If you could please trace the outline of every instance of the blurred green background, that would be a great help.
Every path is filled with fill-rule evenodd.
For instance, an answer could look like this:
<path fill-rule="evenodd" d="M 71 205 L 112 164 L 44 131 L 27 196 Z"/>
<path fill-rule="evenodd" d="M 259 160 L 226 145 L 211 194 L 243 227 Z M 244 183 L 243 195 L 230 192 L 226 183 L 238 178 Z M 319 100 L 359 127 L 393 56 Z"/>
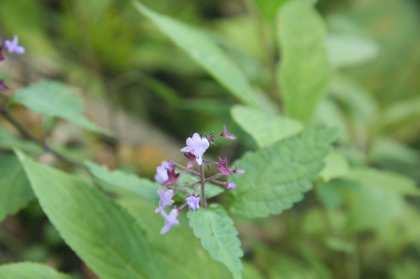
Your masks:
<path fill-rule="evenodd" d="M 10 82 L 12 89 L 21 87 L 41 78 L 59 80 L 74 86 L 88 102 L 86 113 L 104 126 L 116 131 L 116 138 L 97 138 L 62 128 L 63 132 L 55 137 L 65 152 L 77 159 L 93 158 L 112 167 L 118 166 L 150 178 L 160 161 L 174 155 L 171 151 L 183 146 L 184 139 L 193 132 L 218 132 L 224 123 L 241 141 L 217 145 L 212 152 L 237 158 L 246 151 L 256 149 L 256 143 L 231 119 L 230 108 L 239 102 L 167 38 L 147 19 L 134 8 L 131 1 L 103 0 L 44 1 L 2 0 L 0 12 L 0 36 L 9 39 L 16 33 L 28 53 L 24 56 L 11 59 L 1 66 L 0 75 Z M 334 71 L 329 92 L 319 105 L 311 125 L 319 127 L 340 127 L 337 149 L 345 154 L 350 166 L 365 166 L 400 173 L 420 185 L 420 1 L 400 0 L 320 0 L 315 4 L 326 23 L 328 32 L 326 44 L 330 61 Z M 268 278 L 420 278 L 420 199 L 414 198 L 406 199 L 373 192 L 364 192 L 354 196 L 345 191 L 354 183 L 343 179 L 326 183 L 292 210 L 265 220 L 237 220 L 246 260 Z M 280 60 L 274 32 L 277 9 L 287 0 L 205 0 L 201 1 L 183 0 L 147 1 L 141 3 L 158 12 L 203 29 L 241 68 L 255 87 L 269 95 L 272 90 L 271 67 Z M 0 263 L 27 260 L 42 261 L 80 278 L 94 278 L 61 239 L 35 203 L 0 225 Z M 42 119 L 23 111 L 16 111 L 17 116 L 36 133 L 43 129 Z M 377 224 L 362 221 L 366 212 L 375 212 L 381 217 Z M 169 146 L 152 144 L 156 138 Z M 381 183 L 373 174 L 371 183 Z M 121 112 L 125 115 L 122 120 L 114 116 Z M 331 219 L 328 226 L 324 223 L 326 218 Z M 131 127 L 137 122 L 142 128 Z M 373 204 L 377 208 L 364 208 Z M 320 199 L 323 207 L 316 204 Z"/>

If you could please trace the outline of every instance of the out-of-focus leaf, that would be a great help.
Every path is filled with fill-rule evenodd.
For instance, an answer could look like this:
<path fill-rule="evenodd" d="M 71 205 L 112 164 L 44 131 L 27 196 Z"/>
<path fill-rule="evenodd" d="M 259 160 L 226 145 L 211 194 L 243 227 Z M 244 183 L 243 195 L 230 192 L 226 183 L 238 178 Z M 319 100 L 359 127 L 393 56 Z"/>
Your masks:
<path fill-rule="evenodd" d="M 400 264 L 396 264 L 396 265 L 392 267 L 391 274 L 391 279 L 415 279 L 420 278 L 420 269 L 418 263 L 414 261 L 409 260 L 405 260 L 404 262 Z"/>
<path fill-rule="evenodd" d="M 273 0 L 269 1 L 265 0 L 254 0 L 255 4 L 262 15 L 263 17 L 271 20 L 274 19 L 281 5 L 288 1 L 289 0 Z"/>
<path fill-rule="evenodd" d="M 13 134 L 6 129 L 2 127 L 0 127 L 0 148 L 7 149 L 14 149 L 14 148 L 32 153 L 40 153 L 44 150 L 41 147 L 34 143 L 30 141 L 26 141 L 21 139 L 17 136 Z"/>
<path fill-rule="evenodd" d="M 343 67 L 352 66 L 356 64 L 362 63 L 375 58 L 379 52 L 379 47 L 373 41 L 352 35 L 338 34 L 331 34 L 327 36 L 326 43 L 327 51 L 332 67 L 339 68 Z"/>
<path fill-rule="evenodd" d="M 70 88 L 66 85 L 58 82 L 42 80 L 28 87 L 17 90 L 14 96 L 13 101 L 21 104 L 36 112 L 44 114 L 51 117 L 60 117 L 66 120 L 89 130 L 101 133 L 107 134 L 111 133 L 91 122 L 82 115 L 83 105 L 82 101 L 72 93 Z"/>
<path fill-rule="evenodd" d="M 332 179 L 340 177 L 348 173 L 349 169 L 349 166 L 345 156 L 340 153 L 336 151 L 333 151 L 329 153 L 325 159 L 325 165 L 324 169 L 320 172 L 320 176 L 324 181 L 328 181 Z"/>
<path fill-rule="evenodd" d="M 253 153 L 248 153 L 238 161 L 238 167 L 246 170 L 246 174 L 233 176 L 232 181 L 237 185 L 235 190 L 231 191 L 234 197 L 231 207 L 231 211 L 243 216 L 250 217 L 266 217 L 272 214 L 279 214 L 284 210 L 290 208 L 295 202 L 299 201 L 303 198 L 303 194 L 311 189 L 312 185 L 310 181 L 315 179 L 323 167 L 323 162 L 324 158 L 328 153 L 335 138 L 336 134 L 334 130 L 322 130 L 314 132 L 315 131 L 306 132 L 299 136 L 294 136 L 278 142 L 268 147 L 259 150 Z"/>
<path fill-rule="evenodd" d="M 251 135 L 260 148 L 271 145 L 275 142 L 301 132 L 303 129 L 303 125 L 295 120 L 268 113 L 260 110 L 249 108 L 244 106 L 236 105 L 231 110 L 232 117 L 247 133 Z"/>
<path fill-rule="evenodd" d="M 189 55 L 202 67 L 236 97 L 244 103 L 254 107 L 258 105 L 258 100 L 251 86 L 242 72 L 220 49 L 217 45 L 199 30 L 195 28 L 165 16 L 158 14 L 147 8 L 138 2 L 135 2 L 134 5 L 141 13 L 154 22 L 159 29 L 173 41 L 176 45 L 182 49 Z"/>
<path fill-rule="evenodd" d="M 320 183 L 316 186 L 320 200 L 324 203 L 324 205 L 330 208 L 336 209 L 337 208 L 343 204 L 343 195 L 342 190 L 343 188 L 341 184 L 335 180 L 331 180 L 333 181 L 323 182 L 325 183 Z"/>
<path fill-rule="evenodd" d="M 268 278 L 271 279 L 285 279 L 283 278 L 292 279 L 303 279 L 301 278 L 310 279 L 317 279 L 319 278 L 316 271 L 312 268 L 301 262 L 291 258 L 285 255 L 280 255 L 276 261 L 270 267 Z"/>
<path fill-rule="evenodd" d="M 212 258 L 225 264 L 232 273 L 234 278 L 237 279 L 242 278 L 241 272 L 242 266 L 240 259 L 244 254 L 240 248 L 240 241 L 237 237 L 238 233 L 233 225 L 233 221 L 229 217 L 227 213 L 222 206 L 213 204 L 207 209 L 200 208 L 198 211 L 189 211 L 187 215 L 189 219 L 189 223 L 193 230 L 196 237 L 200 238 L 202 246 L 207 250 L 208 250 Z"/>
<path fill-rule="evenodd" d="M 279 69 L 279 77 L 281 88 L 282 96 L 284 100 L 285 110 L 287 115 L 303 122 L 308 123 L 318 104 L 329 88 L 330 68 L 327 56 L 325 44 L 325 26 L 323 21 L 311 4 L 307 1 L 290 1 L 281 6 L 278 24 L 278 32 L 282 58 Z"/>
<path fill-rule="evenodd" d="M 326 98 L 321 100 L 315 112 L 315 116 L 316 122 L 319 126 L 327 128 L 334 128 L 338 130 L 338 136 L 337 140 L 342 143 L 350 143 L 350 137 L 347 126 L 347 122 L 344 114 L 342 110 L 336 102 L 331 98 Z"/>
<path fill-rule="evenodd" d="M 109 189 L 113 190 L 108 187 L 116 188 L 117 192 L 120 190 L 124 190 L 135 194 L 140 196 L 153 204 L 157 205 L 159 200 L 157 192 L 160 186 L 160 184 L 151 181 L 147 179 L 140 178 L 133 174 L 129 174 L 119 170 L 109 171 L 106 166 L 100 166 L 92 162 L 85 162 L 85 164 L 89 169 L 92 174 L 100 181 L 105 182 Z"/>
<path fill-rule="evenodd" d="M 395 173 L 366 168 L 352 170 L 346 177 L 357 183 L 352 188 L 348 189 L 347 194 L 348 204 L 350 212 L 350 226 L 352 230 L 380 230 L 385 226 L 403 214 L 406 206 L 404 199 L 404 195 L 420 195 L 420 191 L 417 188 L 415 182 L 408 178 Z"/>
<path fill-rule="evenodd" d="M 35 263 L 27 262 L 23 262 L 19 263 L 16 263 L 0 265 L 0 278 L 5 279 L 71 279 L 71 277 L 67 275 L 58 272 L 47 266 Z"/>
<path fill-rule="evenodd" d="M 143 228 L 125 211 L 110 198 L 95 188 L 74 177 L 31 160 L 19 152 L 18 156 L 27 176 L 43 210 L 66 242 L 91 269 L 101 278 L 163 278 L 169 276 L 164 269 L 158 268 L 159 260 L 146 238 Z"/>
<path fill-rule="evenodd" d="M 169 278 L 174 279 L 212 279 L 216 278 L 225 279 L 231 279 L 232 276 L 224 265 L 212 259 L 207 251 L 204 250 L 199 241 L 193 234 L 191 230 L 188 226 L 184 225 L 180 215 L 180 225 L 174 227 L 164 236 L 160 235 L 159 232 L 163 226 L 164 222 L 164 218 L 159 214 L 154 213 L 155 207 L 150 204 L 140 200 L 126 199 L 120 199 L 119 202 L 146 230 L 150 243 L 155 247 L 159 254 L 160 261 L 171 273 Z M 180 257 L 180 251 L 182 251 L 182 257 Z"/>
<path fill-rule="evenodd" d="M 24 207 L 28 202 L 34 198 L 34 196 L 28 180 L 18 159 L 13 155 L 1 155 L 0 160 L 0 223 L 8 215 L 15 213 Z"/>

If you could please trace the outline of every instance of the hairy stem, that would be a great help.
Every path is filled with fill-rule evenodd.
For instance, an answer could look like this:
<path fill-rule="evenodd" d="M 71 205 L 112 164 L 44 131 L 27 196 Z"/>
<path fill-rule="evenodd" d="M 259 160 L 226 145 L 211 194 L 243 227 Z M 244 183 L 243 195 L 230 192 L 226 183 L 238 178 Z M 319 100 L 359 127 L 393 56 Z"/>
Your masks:
<path fill-rule="evenodd" d="M 207 208 L 207 204 L 205 192 L 205 181 L 204 170 L 204 166 L 202 163 L 200 166 L 200 173 L 201 191 L 201 198 L 202 206 L 203 208 Z"/>

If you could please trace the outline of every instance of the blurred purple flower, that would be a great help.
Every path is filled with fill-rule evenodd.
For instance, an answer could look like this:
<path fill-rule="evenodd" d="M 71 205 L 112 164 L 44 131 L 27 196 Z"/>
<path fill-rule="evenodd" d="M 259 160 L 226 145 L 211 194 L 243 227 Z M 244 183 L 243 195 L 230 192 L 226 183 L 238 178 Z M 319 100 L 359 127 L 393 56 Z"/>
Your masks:
<path fill-rule="evenodd" d="M 186 200 L 188 204 L 190 210 L 198 210 L 199 208 L 199 204 L 200 198 L 195 196 L 189 196 L 191 197 L 187 197 Z"/>
<path fill-rule="evenodd" d="M 9 89 L 8 86 L 5 85 L 3 80 L 0 80 L 0 90 L 8 90 Z"/>
<path fill-rule="evenodd" d="M 175 184 L 179 181 L 180 177 L 180 173 L 175 173 L 175 170 L 173 169 L 169 170 L 167 170 L 167 174 L 168 178 L 164 183 L 160 183 L 164 186 L 170 186 Z"/>
<path fill-rule="evenodd" d="M 219 162 L 216 166 L 221 172 L 222 173 L 227 176 L 233 175 L 232 174 L 232 172 L 228 169 L 227 162 L 227 157 L 224 157 L 226 158 L 222 160 L 219 156 Z"/>
<path fill-rule="evenodd" d="M 179 224 L 178 218 L 179 212 L 177 209 L 172 209 L 169 215 L 167 215 L 165 211 L 162 211 L 161 213 L 165 218 L 165 223 L 160 233 L 162 235 L 166 233 L 174 226 Z"/>
<path fill-rule="evenodd" d="M 227 182 L 226 181 L 225 185 L 228 190 L 233 190 L 236 186 L 236 184 Z"/>
<path fill-rule="evenodd" d="M 24 47 L 18 45 L 18 39 L 17 35 L 14 35 L 14 39 L 12 41 L 8 40 L 5 40 L 4 42 L 4 46 L 7 50 L 10 53 L 14 53 L 21 54 L 25 53 L 25 51 Z"/>
<path fill-rule="evenodd" d="M 159 206 L 155 211 L 155 213 L 159 213 L 160 212 L 165 208 L 172 205 L 174 201 L 172 199 L 175 194 L 175 191 L 171 189 L 165 191 L 159 188 L 157 192 L 160 197 Z"/>

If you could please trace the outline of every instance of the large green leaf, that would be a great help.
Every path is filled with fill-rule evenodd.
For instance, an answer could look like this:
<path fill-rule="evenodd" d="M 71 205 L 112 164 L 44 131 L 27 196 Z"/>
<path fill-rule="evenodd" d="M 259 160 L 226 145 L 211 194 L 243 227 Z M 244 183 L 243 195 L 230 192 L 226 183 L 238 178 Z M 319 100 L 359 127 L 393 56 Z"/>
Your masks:
<path fill-rule="evenodd" d="M 194 237 L 190 228 L 184 224 L 182 216 L 180 216 L 180 225 L 174 227 L 166 234 L 162 236 L 159 232 L 163 226 L 164 222 L 164 218 L 159 214 L 154 213 L 155 207 L 150 204 L 140 200 L 126 199 L 122 199 L 118 202 L 130 212 L 137 222 L 145 228 L 150 242 L 155 248 L 159 254 L 162 264 L 165 264 L 167 269 L 171 271 L 170 279 L 212 279 L 216 278 L 224 279 L 228 279 L 232 278 L 226 267 L 222 264 L 211 259 L 210 255 L 203 249 L 198 239 Z"/>
<path fill-rule="evenodd" d="M 233 225 L 233 221 L 229 217 L 227 213 L 222 206 L 213 204 L 207 209 L 200 209 L 196 211 L 189 211 L 187 215 L 189 219 L 189 224 L 193 229 L 194 233 L 201 241 L 203 247 L 210 252 L 212 258 L 225 264 L 232 273 L 235 279 L 242 278 L 241 272 L 242 268 L 242 264 L 240 258 L 244 255 L 240 247 L 240 241 L 237 237 L 238 233 Z"/>
<path fill-rule="evenodd" d="M 183 50 L 232 94 L 244 103 L 251 106 L 257 106 L 258 100 L 252 88 L 243 72 L 221 50 L 212 40 L 207 37 L 203 31 L 170 18 L 159 14 L 147 8 L 138 2 L 135 2 L 134 5 L 140 12 L 156 24 L 156 26 L 180 48 Z"/>
<path fill-rule="evenodd" d="M 111 278 L 165 278 L 157 265 L 158 259 L 153 252 L 142 228 L 132 217 L 111 199 L 95 188 L 74 177 L 36 162 L 26 157 L 21 153 L 17 153 L 42 208 L 52 223 L 57 229 L 65 241 L 92 270 L 102 279 Z"/>
<path fill-rule="evenodd" d="M 298 133 L 303 130 L 303 125 L 297 121 L 288 118 L 275 115 L 259 110 L 250 108 L 243 106 L 237 105 L 232 108 L 231 113 L 233 118 L 247 133 L 251 135 L 258 145 L 260 147 L 265 147 L 272 144 L 277 141 Z"/>
<path fill-rule="evenodd" d="M 59 117 L 89 130 L 102 133 L 109 134 L 109 132 L 99 127 L 87 119 L 81 114 L 83 110 L 83 104 L 81 99 L 80 99 L 72 93 L 70 87 L 64 84 L 58 82 L 42 80 L 28 87 L 17 90 L 14 96 L 13 101 L 21 104 L 34 111 L 52 117 Z"/>
<path fill-rule="evenodd" d="M 1 265 L 0 268 L 0 278 L 5 279 L 71 279 L 71 277 L 60 273 L 47 266 L 35 263 L 25 262 L 20 263 L 16 263 Z"/>
<path fill-rule="evenodd" d="M 330 68 L 326 52 L 325 41 L 325 36 L 326 30 L 322 19 L 315 10 L 309 1 L 300 0 L 296 0 L 285 3 L 281 9 L 278 24 L 279 38 L 282 58 L 279 70 L 279 78 L 284 101 L 286 114 L 305 123 L 309 121 L 318 103 L 328 90 L 330 75 Z"/>
<path fill-rule="evenodd" d="M 126 173 L 122 171 L 118 170 L 111 171 L 106 168 L 106 166 L 100 166 L 92 162 L 85 162 L 85 164 L 89 169 L 92 174 L 100 181 L 106 183 L 104 186 L 109 190 L 113 191 L 120 194 L 124 195 L 123 191 L 126 191 L 129 195 L 134 193 L 140 196 L 146 200 L 154 204 L 158 205 L 159 197 L 157 191 L 159 188 L 160 184 L 151 181 L 147 179 L 140 178 L 133 174 Z"/>
<path fill-rule="evenodd" d="M 231 192 L 234 197 L 231 207 L 231 211 L 246 217 L 265 217 L 271 214 L 279 214 L 284 210 L 290 208 L 295 202 L 300 201 L 303 197 L 303 193 L 309 191 L 312 187 L 310 181 L 316 179 L 317 175 L 322 169 L 324 165 L 323 161 L 330 149 L 332 141 L 336 138 L 336 134 L 335 130 L 308 131 L 299 136 L 294 136 L 278 142 L 270 146 L 253 153 L 247 153 L 242 159 L 238 161 L 238 167 L 246 170 L 246 174 L 233 176 L 232 181 L 236 184 L 236 188 Z"/>
<path fill-rule="evenodd" d="M 0 158 L 0 168 L 1 172 L 0 179 L 0 222 L 8 215 L 15 213 L 26 205 L 34 196 L 28 180 L 18 159 L 13 155 L 2 155 Z"/>

